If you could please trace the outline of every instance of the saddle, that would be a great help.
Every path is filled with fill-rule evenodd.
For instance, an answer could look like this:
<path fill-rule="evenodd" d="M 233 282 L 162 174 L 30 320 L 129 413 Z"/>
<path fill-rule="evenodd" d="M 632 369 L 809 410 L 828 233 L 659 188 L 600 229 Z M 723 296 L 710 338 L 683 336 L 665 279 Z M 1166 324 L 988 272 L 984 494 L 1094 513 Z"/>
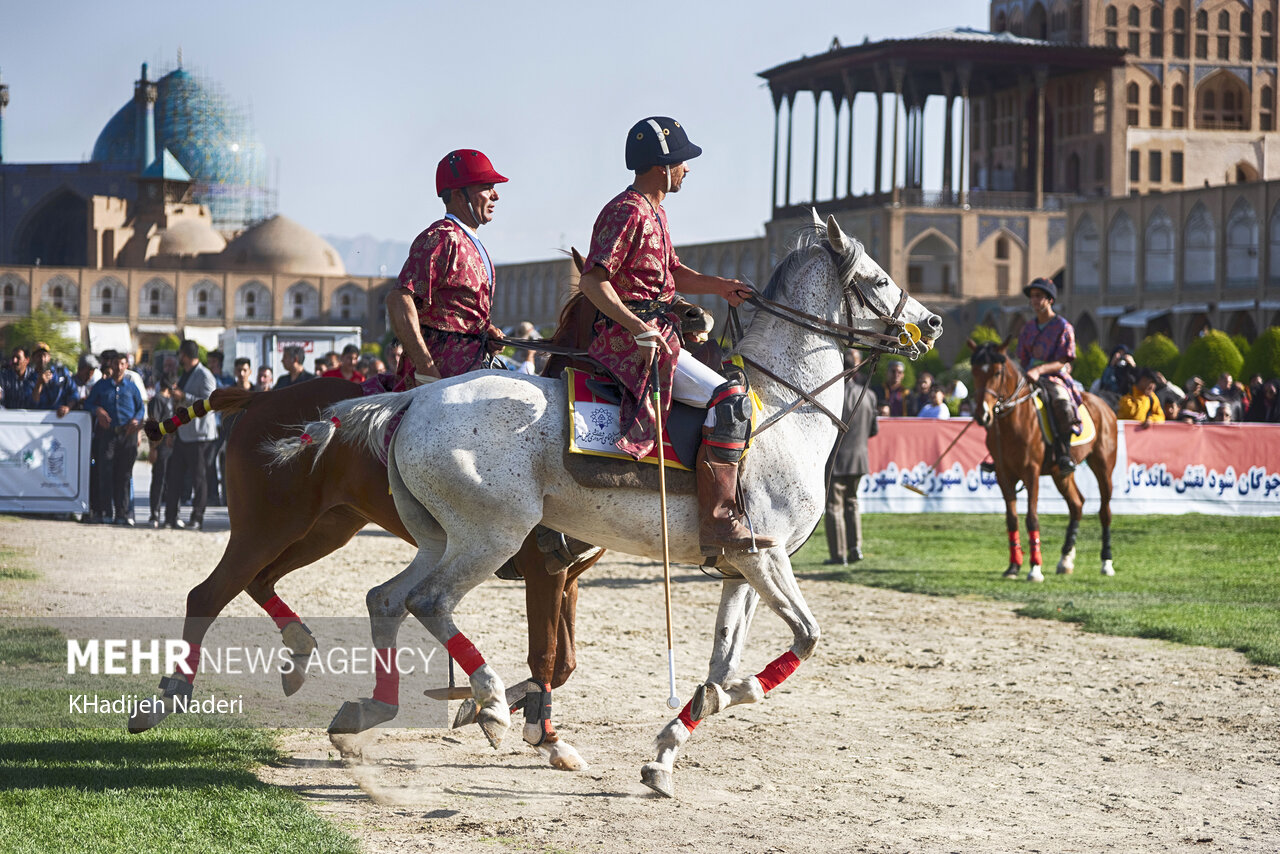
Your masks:
<path fill-rule="evenodd" d="M 1073 435 L 1069 443 L 1071 447 L 1076 447 L 1089 444 L 1096 438 L 1096 426 L 1087 407 L 1083 403 L 1077 407 L 1077 417 L 1081 426 L 1079 434 Z M 1044 392 L 1037 386 L 1032 397 L 1043 439 L 1048 446 L 1053 444 L 1053 426 L 1051 422 L 1052 415 L 1043 398 Z"/>

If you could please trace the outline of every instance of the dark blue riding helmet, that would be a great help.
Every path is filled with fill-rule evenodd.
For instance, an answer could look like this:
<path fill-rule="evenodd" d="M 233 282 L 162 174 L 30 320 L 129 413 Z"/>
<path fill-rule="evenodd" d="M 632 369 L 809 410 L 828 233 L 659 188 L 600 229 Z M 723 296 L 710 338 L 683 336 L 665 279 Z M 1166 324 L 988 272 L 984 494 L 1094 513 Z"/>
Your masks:
<path fill-rule="evenodd" d="M 650 167 L 672 165 L 696 158 L 702 153 L 702 149 L 690 141 L 685 131 L 678 122 L 668 117 L 654 116 L 639 121 L 629 131 L 625 152 L 627 169 L 638 172 L 646 172 Z"/>
<path fill-rule="evenodd" d="M 1056 286 L 1052 280 L 1042 277 L 1034 280 L 1024 287 L 1022 293 L 1029 298 L 1033 289 L 1039 289 L 1046 293 L 1053 302 L 1056 302 L 1058 294 Z"/>

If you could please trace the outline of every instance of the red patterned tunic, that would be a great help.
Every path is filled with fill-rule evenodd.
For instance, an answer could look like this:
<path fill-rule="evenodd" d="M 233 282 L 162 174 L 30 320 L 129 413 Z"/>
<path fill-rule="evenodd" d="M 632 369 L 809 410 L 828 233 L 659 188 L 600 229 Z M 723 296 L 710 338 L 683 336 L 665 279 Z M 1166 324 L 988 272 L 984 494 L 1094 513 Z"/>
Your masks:
<path fill-rule="evenodd" d="M 643 195 L 629 188 L 609 202 L 597 217 L 584 273 L 597 266 L 603 269 L 619 298 L 629 304 L 641 301 L 671 302 L 675 296 L 674 273 L 681 265 L 671 242 L 664 209 L 652 205 Z M 639 347 L 630 332 L 601 314 L 595 324 L 588 353 L 612 372 L 625 389 L 619 416 L 623 435 L 617 446 L 639 460 L 654 446 L 655 431 L 650 382 L 653 350 Z M 643 319 L 654 321 L 673 352 L 660 358 L 659 375 L 664 420 L 670 408 L 674 368 L 680 345 L 679 319 L 669 311 L 653 315 L 631 305 L 631 310 Z"/>
<path fill-rule="evenodd" d="M 1019 333 L 1016 350 L 1016 359 L 1026 369 L 1049 362 L 1064 362 L 1064 366 L 1058 373 L 1045 374 L 1041 377 L 1066 389 L 1075 408 L 1081 404 L 1082 398 L 1071 375 L 1071 363 L 1076 357 L 1074 330 L 1071 324 L 1061 315 L 1056 315 L 1042 327 L 1034 318 L 1025 324 Z"/>
<path fill-rule="evenodd" d="M 486 257 L 461 224 L 447 217 L 432 224 L 415 239 L 399 277 L 399 284 L 412 293 L 425 343 L 442 377 L 446 378 L 484 367 L 486 362 L 493 283 Z M 403 358 L 397 375 L 404 377 L 415 371 L 410 359 Z"/>

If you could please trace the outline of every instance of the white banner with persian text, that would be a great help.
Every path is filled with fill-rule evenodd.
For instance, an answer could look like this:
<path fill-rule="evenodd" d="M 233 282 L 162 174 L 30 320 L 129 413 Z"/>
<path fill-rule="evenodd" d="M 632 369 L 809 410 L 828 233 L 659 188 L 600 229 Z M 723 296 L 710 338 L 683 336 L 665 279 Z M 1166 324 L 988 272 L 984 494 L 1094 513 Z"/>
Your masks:
<path fill-rule="evenodd" d="M 91 427 L 90 416 L 83 412 L 73 412 L 59 419 L 54 411 L 18 410 L 0 410 L 0 511 L 31 513 L 81 513 L 89 510 L 89 478 Z"/>

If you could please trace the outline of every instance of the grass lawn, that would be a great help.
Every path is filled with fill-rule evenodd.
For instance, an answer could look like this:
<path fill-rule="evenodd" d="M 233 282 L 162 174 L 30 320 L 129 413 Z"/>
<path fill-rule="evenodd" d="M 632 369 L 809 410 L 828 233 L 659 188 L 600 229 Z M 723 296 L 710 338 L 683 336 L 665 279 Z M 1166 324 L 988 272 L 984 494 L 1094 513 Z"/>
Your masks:
<path fill-rule="evenodd" d="M 131 736 L 119 729 L 0 729 L 0 850 L 7 852 L 184 852 L 358 852 L 357 843 L 312 813 L 294 793 L 262 783 L 252 773 L 255 766 L 284 759 L 275 746 L 274 734 L 255 730 L 159 729 L 140 735 Z"/>
<path fill-rule="evenodd" d="M 15 854 L 56 851 L 68 854 L 131 851 L 159 854 L 163 852 L 314 852 L 352 854 L 360 849 L 354 840 L 314 814 L 294 792 L 265 784 L 254 775 L 254 768 L 287 759 L 276 747 L 276 733 L 262 730 L 164 726 L 140 735 L 129 735 L 120 716 L 111 728 L 31 727 L 0 726 L 0 851 Z M 0 705 L 5 720 L 58 719 L 44 711 L 66 705 L 67 691 L 30 687 L 19 671 L 65 659 L 65 641 L 56 629 L 0 625 Z M 28 556 L 21 550 L 0 548 L 0 577 L 23 583 L 38 576 L 24 565 Z"/>
<path fill-rule="evenodd" d="M 943 514 L 868 514 L 863 516 L 865 561 L 831 574 L 849 582 L 916 593 L 1020 602 L 1019 614 L 1081 623 L 1087 631 L 1164 639 L 1182 643 L 1236 649 L 1256 663 L 1280 666 L 1280 520 L 1273 518 L 1234 518 L 1215 516 L 1114 516 L 1112 538 L 1116 576 L 1100 576 L 1100 526 L 1096 515 L 1085 515 L 1077 543 L 1076 572 L 1064 577 L 1054 574 L 1066 526 L 1066 516 L 1040 516 L 1046 580 L 1042 585 L 1001 579 L 1009 558 L 1003 515 Z M 797 574 L 832 573 L 822 563 L 828 555 L 822 526 L 793 559 Z"/>

